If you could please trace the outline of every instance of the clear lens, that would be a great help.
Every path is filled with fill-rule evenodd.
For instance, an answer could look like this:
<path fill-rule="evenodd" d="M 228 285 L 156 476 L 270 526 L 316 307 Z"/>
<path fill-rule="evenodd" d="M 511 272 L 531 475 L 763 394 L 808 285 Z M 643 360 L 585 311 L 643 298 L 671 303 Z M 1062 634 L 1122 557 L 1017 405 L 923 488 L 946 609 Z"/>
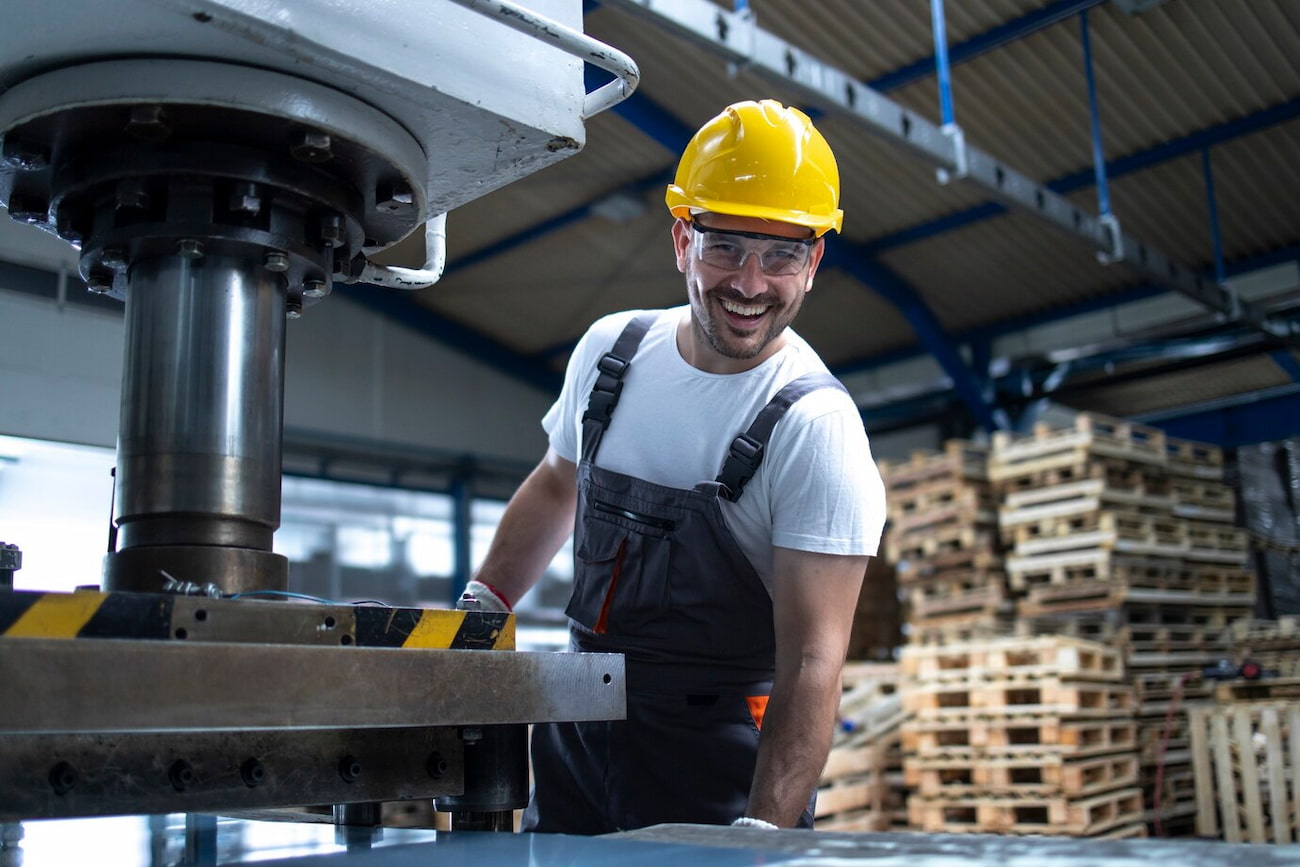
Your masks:
<path fill-rule="evenodd" d="M 807 264 L 813 239 L 784 239 L 730 231 L 705 229 L 692 222 L 695 233 L 696 256 L 707 265 L 725 270 L 741 270 L 750 255 L 757 256 L 762 272 L 770 276 L 786 276 L 800 273 Z"/>

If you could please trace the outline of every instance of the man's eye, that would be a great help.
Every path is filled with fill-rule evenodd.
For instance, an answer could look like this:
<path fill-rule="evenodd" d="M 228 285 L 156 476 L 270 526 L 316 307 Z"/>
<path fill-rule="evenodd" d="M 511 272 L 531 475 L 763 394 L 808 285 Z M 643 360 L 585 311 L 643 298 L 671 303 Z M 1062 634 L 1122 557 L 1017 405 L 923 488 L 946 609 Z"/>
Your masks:
<path fill-rule="evenodd" d="M 739 252 L 739 248 L 736 244 L 726 241 L 712 241 L 708 243 L 707 248 L 710 252 L 725 255 L 734 255 Z"/>
<path fill-rule="evenodd" d="M 787 249 L 772 249 L 765 254 L 765 258 L 769 261 L 776 262 L 785 262 L 794 261 L 798 258 L 798 254 L 795 250 Z"/>

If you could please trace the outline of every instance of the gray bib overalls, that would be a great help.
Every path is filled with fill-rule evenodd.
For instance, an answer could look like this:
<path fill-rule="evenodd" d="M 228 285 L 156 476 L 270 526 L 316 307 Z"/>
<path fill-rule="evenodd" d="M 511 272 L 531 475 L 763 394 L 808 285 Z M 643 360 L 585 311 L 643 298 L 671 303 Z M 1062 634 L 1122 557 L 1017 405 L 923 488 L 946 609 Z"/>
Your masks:
<path fill-rule="evenodd" d="M 599 374 L 583 420 L 583 444 L 578 470 L 574 588 L 568 607 L 571 651 L 624 653 L 626 661 L 627 717 L 625 721 L 537 725 L 531 742 L 535 787 L 521 825 L 524 831 L 600 834 L 664 823 L 727 824 L 744 814 L 755 766 L 762 715 L 771 686 L 776 654 L 771 596 L 724 522 L 719 498 L 738 499 L 757 468 L 774 425 L 793 402 L 814 389 L 843 386 L 831 376 L 812 374 L 791 381 L 764 407 L 746 433 L 736 438 L 720 476 L 688 490 L 663 486 L 595 466 L 596 453 L 623 385 L 622 377 L 656 314 L 634 318 L 599 364 Z M 800 825 L 812 826 L 811 802 Z"/>

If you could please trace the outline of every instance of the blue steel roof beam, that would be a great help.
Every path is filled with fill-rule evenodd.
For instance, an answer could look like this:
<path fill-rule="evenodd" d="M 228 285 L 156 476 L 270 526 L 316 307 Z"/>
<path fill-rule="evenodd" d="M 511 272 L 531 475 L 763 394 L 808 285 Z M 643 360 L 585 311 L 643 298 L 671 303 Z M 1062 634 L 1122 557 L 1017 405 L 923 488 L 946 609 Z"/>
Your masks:
<path fill-rule="evenodd" d="M 1058 0 L 1042 8 L 1007 22 L 969 39 L 948 47 L 948 64 L 953 67 L 989 51 L 1024 37 L 1101 4 L 1104 0 Z M 880 92 L 888 92 L 934 74 L 937 68 L 937 56 L 930 56 L 887 73 L 869 82 L 868 86 Z"/>
<path fill-rule="evenodd" d="M 874 289 L 891 302 L 908 321 L 921 342 L 934 357 L 952 381 L 954 390 L 980 426 L 991 432 L 1001 428 L 979 382 L 957 350 L 953 341 L 945 332 L 930 309 L 911 286 L 899 276 L 879 263 L 853 255 L 834 246 L 827 246 L 824 263 L 840 268 Z"/>
<path fill-rule="evenodd" d="M 1279 350 L 1273 353 L 1273 358 L 1276 364 L 1295 382 L 1300 383 L 1300 361 L 1299 363 L 1292 352 Z"/>
<path fill-rule="evenodd" d="M 466 354 L 475 360 L 501 373 L 533 386 L 548 394 L 559 394 L 562 377 L 546 364 L 536 358 L 520 354 L 499 343 L 414 302 L 409 292 L 366 285 L 349 285 L 336 282 L 332 291 L 374 312 Z"/>
<path fill-rule="evenodd" d="M 919 114 L 909 111 L 858 81 L 758 26 L 751 18 L 727 11 L 708 0 L 606 0 L 722 56 L 725 60 L 794 88 L 812 103 L 838 110 L 870 132 L 906 149 L 934 165 L 940 175 L 963 180 L 1089 244 L 1112 261 L 1123 261 L 1153 281 L 1182 293 L 1228 318 L 1244 321 L 1266 333 L 1300 342 L 1300 333 L 1291 333 L 1289 324 L 1272 320 L 1227 287 L 1216 284 L 1199 271 L 1181 264 L 1129 234 L 1118 230 L 990 155 L 964 144 L 959 134 L 952 135 Z"/>
<path fill-rule="evenodd" d="M 1040 325 L 1050 324 L 1130 302 L 1139 301 L 1165 294 L 1168 290 L 1162 287 L 1143 285 L 1118 294 L 1060 307 L 1043 313 L 1001 321 L 992 325 L 971 329 L 952 335 L 952 339 L 962 343 L 973 343 L 990 340 Z M 929 353 L 927 346 L 894 350 L 834 366 L 832 372 L 841 377 L 875 370 L 888 365 L 910 360 Z M 1300 243 L 1287 248 L 1244 258 L 1228 264 L 1225 271 L 1229 279 L 1234 276 L 1292 261 L 1300 262 Z"/>

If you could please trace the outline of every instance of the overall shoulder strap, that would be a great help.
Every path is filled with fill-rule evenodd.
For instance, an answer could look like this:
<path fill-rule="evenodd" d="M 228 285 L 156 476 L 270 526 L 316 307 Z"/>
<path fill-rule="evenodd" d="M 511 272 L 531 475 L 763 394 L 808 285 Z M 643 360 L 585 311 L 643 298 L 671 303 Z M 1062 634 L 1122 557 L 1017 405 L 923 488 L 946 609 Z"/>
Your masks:
<path fill-rule="evenodd" d="M 837 388 L 847 393 L 847 389 L 832 375 L 825 373 L 810 373 L 794 379 L 775 394 L 754 419 L 747 431 L 733 440 L 721 472 L 716 480 L 720 487 L 719 494 L 731 502 L 738 501 L 746 485 L 756 472 L 763 459 L 765 449 L 776 424 L 792 405 L 808 393 L 825 388 Z"/>
<path fill-rule="evenodd" d="M 628 322 L 609 352 L 605 353 L 597 363 L 598 375 L 592 389 L 582 421 L 583 432 L 582 459 L 593 461 L 601 439 L 612 418 L 612 413 L 618 402 L 624 384 L 623 379 L 630 363 L 646 333 L 659 316 L 658 312 L 646 312 L 638 315 Z"/>

